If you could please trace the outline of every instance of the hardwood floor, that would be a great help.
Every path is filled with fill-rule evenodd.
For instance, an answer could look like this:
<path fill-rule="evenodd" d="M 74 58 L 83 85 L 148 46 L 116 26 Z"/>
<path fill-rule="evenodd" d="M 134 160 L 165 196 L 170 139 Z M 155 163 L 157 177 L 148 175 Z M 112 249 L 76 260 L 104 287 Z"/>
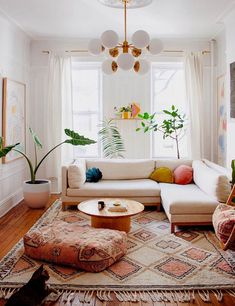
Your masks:
<path fill-rule="evenodd" d="M 4 217 L 0 218 L 0 259 L 10 251 L 10 250 L 23 236 L 41 216 L 45 211 L 59 196 L 52 196 L 48 204 L 46 209 L 42 209 L 34 210 L 27 207 L 23 201 L 18 205 L 6 214 Z M 213 305 L 217 306 L 221 305 L 228 306 L 235 306 L 235 298 L 228 295 L 224 295 L 222 302 L 218 302 L 213 294 L 210 294 L 211 302 L 206 303 L 201 300 L 197 294 L 195 300 L 188 303 L 181 303 L 153 302 L 122 302 L 117 301 L 109 302 L 102 302 L 96 298 L 93 298 L 92 303 L 89 304 L 85 303 L 80 303 L 76 296 L 72 304 L 69 304 L 62 301 L 62 297 L 58 302 L 48 304 L 48 306 L 76 305 L 91 306 L 158 306 L 208 306 Z M 2 300 L 0 300 L 0 306 L 4 305 L 6 303 Z"/>

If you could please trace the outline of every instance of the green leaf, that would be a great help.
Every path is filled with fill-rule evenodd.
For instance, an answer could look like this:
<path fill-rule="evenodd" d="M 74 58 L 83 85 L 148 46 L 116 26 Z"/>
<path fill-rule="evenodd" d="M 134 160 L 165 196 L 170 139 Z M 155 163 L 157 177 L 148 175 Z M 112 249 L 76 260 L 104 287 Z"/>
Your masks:
<path fill-rule="evenodd" d="M 145 120 L 149 119 L 150 116 L 149 113 L 145 112 L 144 115 L 144 119 L 147 119 Z"/>
<path fill-rule="evenodd" d="M 34 142 L 37 147 L 42 148 L 42 145 L 40 140 L 36 133 L 30 128 L 32 127 L 29 127 L 29 130 L 33 139 Z"/>
<path fill-rule="evenodd" d="M 145 134 L 149 129 L 149 127 L 145 127 L 144 132 Z"/>
<path fill-rule="evenodd" d="M 141 130 L 141 128 L 136 128 L 136 130 L 137 132 Z"/>
<path fill-rule="evenodd" d="M 19 143 L 13 144 L 15 145 L 10 145 L 3 148 L 3 139 L 4 138 L 0 137 L 0 158 L 4 157 L 5 156 L 14 148 L 18 145 L 19 145 Z"/>
<path fill-rule="evenodd" d="M 175 106 L 173 104 L 172 106 L 172 110 L 174 111 L 175 110 Z"/>
<path fill-rule="evenodd" d="M 163 111 L 164 113 L 170 115 L 172 114 L 170 111 L 164 110 Z"/>
<path fill-rule="evenodd" d="M 145 123 L 143 122 L 141 122 L 141 124 L 144 128 L 145 127 Z"/>
<path fill-rule="evenodd" d="M 70 137 L 72 139 L 69 139 L 65 140 L 65 143 L 68 143 L 76 146 L 78 145 L 85 146 L 83 145 L 88 145 L 96 143 L 96 141 L 92 140 L 81 135 L 72 130 L 68 129 L 65 129 L 64 131 L 66 135 Z"/>

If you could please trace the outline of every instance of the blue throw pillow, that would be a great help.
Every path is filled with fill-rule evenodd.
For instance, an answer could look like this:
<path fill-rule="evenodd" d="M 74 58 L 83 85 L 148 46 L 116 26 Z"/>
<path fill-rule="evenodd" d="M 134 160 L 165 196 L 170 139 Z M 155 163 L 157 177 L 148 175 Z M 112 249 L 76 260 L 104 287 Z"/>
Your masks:
<path fill-rule="evenodd" d="M 86 173 L 86 182 L 98 182 L 102 177 L 102 172 L 97 168 L 91 168 L 87 170 Z"/>

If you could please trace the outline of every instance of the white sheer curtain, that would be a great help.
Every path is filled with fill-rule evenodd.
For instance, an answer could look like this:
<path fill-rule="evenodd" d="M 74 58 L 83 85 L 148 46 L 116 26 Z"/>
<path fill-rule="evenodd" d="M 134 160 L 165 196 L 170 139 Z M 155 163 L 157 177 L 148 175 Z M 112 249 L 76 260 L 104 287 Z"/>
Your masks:
<path fill-rule="evenodd" d="M 203 113 L 205 108 L 203 106 L 203 65 L 202 52 L 195 53 L 191 53 L 185 54 L 185 68 L 186 88 L 186 92 L 189 110 L 190 123 L 189 124 L 190 128 L 189 132 L 190 136 L 190 151 L 192 159 L 202 159 L 205 155 L 204 134 L 205 136 L 204 123 L 204 115 Z"/>
<path fill-rule="evenodd" d="M 72 89 L 71 82 L 72 84 L 71 71 L 71 57 L 63 55 L 51 54 L 49 59 L 48 82 L 48 91 L 45 118 L 46 126 L 45 151 L 47 151 L 64 140 L 65 138 L 64 129 L 68 128 L 72 129 Z M 46 161 L 46 177 L 52 181 L 52 191 L 56 192 L 60 192 L 61 188 L 61 165 L 67 160 L 72 159 L 72 146 L 68 144 L 65 144 L 55 150 Z"/>

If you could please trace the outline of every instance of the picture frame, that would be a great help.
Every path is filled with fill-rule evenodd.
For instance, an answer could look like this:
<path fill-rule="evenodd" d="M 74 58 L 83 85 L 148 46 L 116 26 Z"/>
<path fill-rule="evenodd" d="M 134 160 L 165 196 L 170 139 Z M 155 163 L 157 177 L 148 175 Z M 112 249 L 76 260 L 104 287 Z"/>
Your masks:
<path fill-rule="evenodd" d="M 0 74 L 0 136 L 2 136 L 2 128 L 3 122 L 2 124 L 3 117 L 2 117 L 3 101 L 3 76 L 2 78 Z"/>
<path fill-rule="evenodd" d="M 217 99 L 218 119 L 218 162 L 221 166 L 225 166 L 226 165 L 227 145 L 227 108 L 225 96 L 225 73 L 217 78 Z"/>
<path fill-rule="evenodd" d="M 234 62 L 230 64 L 230 117 L 231 119 L 235 119 L 235 62 Z"/>
<path fill-rule="evenodd" d="M 6 78 L 3 78 L 3 100 L 2 121 L 2 125 L 3 145 L 6 146 L 11 145 L 16 143 L 20 143 L 17 148 L 21 150 L 25 151 L 25 111 L 26 89 L 26 84 Z M 23 156 L 13 150 L 3 158 L 3 163 L 11 162 Z"/>

